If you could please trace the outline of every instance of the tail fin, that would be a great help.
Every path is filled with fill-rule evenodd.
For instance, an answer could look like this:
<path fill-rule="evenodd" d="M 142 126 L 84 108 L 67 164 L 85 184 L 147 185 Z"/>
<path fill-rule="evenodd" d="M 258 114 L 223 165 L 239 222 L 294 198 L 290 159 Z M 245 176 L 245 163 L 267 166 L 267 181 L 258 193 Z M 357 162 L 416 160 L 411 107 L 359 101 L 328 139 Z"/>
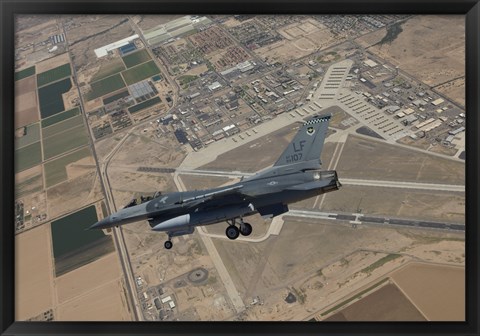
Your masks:
<path fill-rule="evenodd" d="M 314 116 L 303 124 L 294 138 L 274 165 L 275 166 L 281 166 L 296 163 L 314 160 L 320 160 L 320 156 L 323 148 L 324 141 L 326 137 L 329 122 L 331 118 L 331 114 L 327 114 L 320 116 Z"/>

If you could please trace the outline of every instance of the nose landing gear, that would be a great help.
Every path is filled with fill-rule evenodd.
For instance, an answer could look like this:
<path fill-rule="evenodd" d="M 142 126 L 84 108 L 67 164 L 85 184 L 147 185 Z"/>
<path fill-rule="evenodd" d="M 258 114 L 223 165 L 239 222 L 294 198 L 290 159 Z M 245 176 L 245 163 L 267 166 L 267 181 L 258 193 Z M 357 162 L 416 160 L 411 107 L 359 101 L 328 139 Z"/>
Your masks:
<path fill-rule="evenodd" d="M 173 246 L 173 242 L 172 244 L 171 240 L 167 240 L 166 242 L 165 240 L 164 247 L 167 249 L 171 249 Z"/>

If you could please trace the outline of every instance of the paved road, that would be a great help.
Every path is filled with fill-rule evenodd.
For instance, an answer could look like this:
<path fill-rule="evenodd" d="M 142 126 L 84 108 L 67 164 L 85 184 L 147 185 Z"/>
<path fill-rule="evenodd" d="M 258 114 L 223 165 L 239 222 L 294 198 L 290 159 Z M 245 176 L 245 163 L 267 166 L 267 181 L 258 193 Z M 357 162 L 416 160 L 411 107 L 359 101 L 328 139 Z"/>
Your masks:
<path fill-rule="evenodd" d="M 78 82 L 78 78 L 75 66 L 69 49 L 68 36 L 64 25 L 62 27 L 66 42 L 67 50 L 72 66 L 72 78 L 76 87 L 78 92 L 80 105 L 84 124 L 88 132 L 89 138 L 90 146 L 97 169 L 101 186 L 106 199 L 107 210 L 111 213 L 115 209 L 114 206 L 110 188 L 108 181 L 108 177 L 105 172 L 101 169 L 94 144 L 95 139 L 89 126 L 85 110 L 83 98 Z M 129 305 L 134 305 L 133 316 L 133 320 L 138 321 L 143 321 L 143 316 L 140 310 L 138 300 L 135 289 L 130 261 L 126 252 L 123 239 L 117 235 L 116 231 L 114 229 L 113 234 L 114 241 L 119 255 L 120 262 L 124 274 L 127 286 L 128 297 L 130 301 Z M 119 145 L 115 148 L 118 149 Z"/>

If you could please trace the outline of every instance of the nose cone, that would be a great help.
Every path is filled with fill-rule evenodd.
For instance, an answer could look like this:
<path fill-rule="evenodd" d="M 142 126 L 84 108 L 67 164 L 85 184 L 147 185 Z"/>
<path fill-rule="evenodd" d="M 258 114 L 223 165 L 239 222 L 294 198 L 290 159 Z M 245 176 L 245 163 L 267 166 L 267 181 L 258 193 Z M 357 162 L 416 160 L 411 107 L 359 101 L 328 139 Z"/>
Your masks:
<path fill-rule="evenodd" d="M 110 216 L 107 216 L 107 217 L 101 220 L 89 227 L 89 229 L 104 229 L 113 226 L 112 221 Z"/>

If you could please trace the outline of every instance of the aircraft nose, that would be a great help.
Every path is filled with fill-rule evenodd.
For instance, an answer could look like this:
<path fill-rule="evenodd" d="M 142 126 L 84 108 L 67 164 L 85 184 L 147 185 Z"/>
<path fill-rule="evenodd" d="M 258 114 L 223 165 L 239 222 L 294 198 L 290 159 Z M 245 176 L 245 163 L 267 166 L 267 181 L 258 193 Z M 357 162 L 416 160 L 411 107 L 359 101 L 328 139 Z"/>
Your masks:
<path fill-rule="evenodd" d="M 112 226 L 112 221 L 110 216 L 107 216 L 107 217 L 101 220 L 89 227 L 89 229 L 102 229 L 107 228 Z"/>

